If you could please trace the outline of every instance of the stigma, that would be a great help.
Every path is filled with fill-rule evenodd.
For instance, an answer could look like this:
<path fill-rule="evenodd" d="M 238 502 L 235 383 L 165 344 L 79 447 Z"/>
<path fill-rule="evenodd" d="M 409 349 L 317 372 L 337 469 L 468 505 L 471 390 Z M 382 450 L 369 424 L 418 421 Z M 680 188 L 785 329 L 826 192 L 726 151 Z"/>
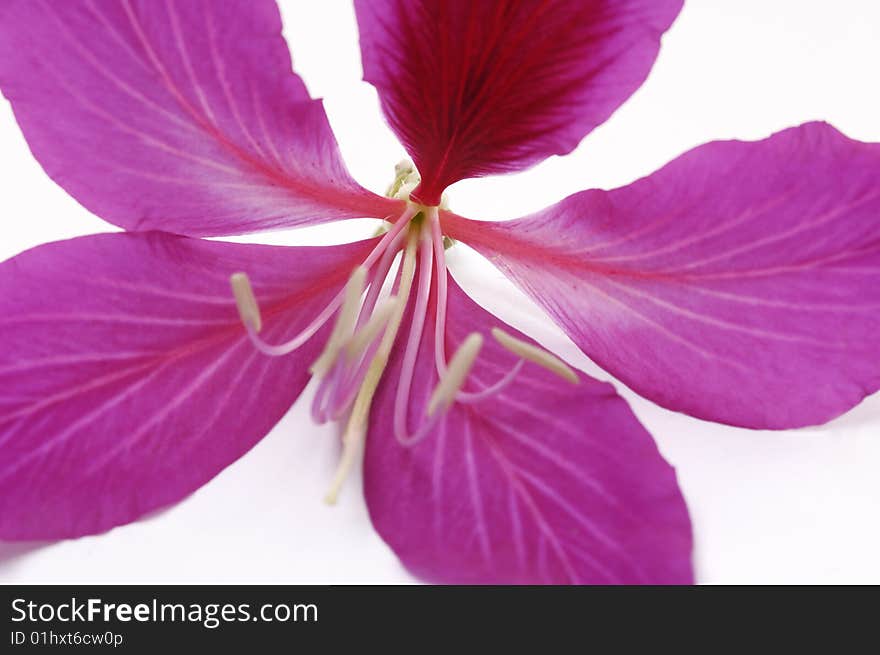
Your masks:
<path fill-rule="evenodd" d="M 332 328 L 309 372 L 318 381 L 311 407 L 312 418 L 319 423 L 338 421 L 343 422 L 341 459 L 324 501 L 334 504 L 351 470 L 356 464 L 364 444 L 373 400 L 395 347 L 402 350 L 399 378 L 385 387 L 395 394 L 391 431 L 401 447 L 411 447 L 430 435 L 456 404 L 482 403 L 515 382 L 520 369 L 526 364 L 541 366 L 573 384 L 579 379 L 572 369 L 551 353 L 511 335 L 496 326 L 490 329 L 491 338 L 511 354 L 510 370 L 493 384 L 470 392 L 467 385 L 474 369 L 480 367 L 480 355 L 486 336 L 475 331 L 466 337 L 447 360 L 446 314 L 448 273 L 445 258 L 450 242 L 442 233 L 439 212 L 444 206 L 427 207 L 409 202 L 409 194 L 419 183 L 418 174 L 410 162 L 401 162 L 395 168 L 395 177 L 386 194 L 408 201 L 403 212 L 387 229 L 363 262 L 352 271 L 345 286 L 302 332 L 283 344 L 270 344 L 261 339 L 262 320 L 257 297 L 245 271 L 231 275 L 230 284 L 241 321 L 254 347 L 268 356 L 284 356 L 301 347 L 332 320 Z M 434 371 L 417 371 L 420 347 L 425 329 L 433 330 L 434 358 L 428 365 L 436 369 L 437 383 L 415 426 L 410 426 L 410 393 L 415 376 L 433 375 Z M 411 306 L 410 321 L 404 326 L 403 317 Z"/>

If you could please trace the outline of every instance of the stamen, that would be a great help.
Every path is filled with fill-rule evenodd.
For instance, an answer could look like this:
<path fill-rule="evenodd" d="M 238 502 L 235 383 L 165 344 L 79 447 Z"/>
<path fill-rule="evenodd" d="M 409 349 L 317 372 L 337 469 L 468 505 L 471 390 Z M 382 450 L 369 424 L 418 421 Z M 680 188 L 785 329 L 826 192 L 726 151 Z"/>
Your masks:
<path fill-rule="evenodd" d="M 396 295 L 399 300 L 396 309 L 389 321 L 374 360 L 383 360 L 386 364 L 389 357 L 402 320 L 411 289 L 414 277 L 417 240 L 417 234 L 411 231 L 404 255 L 400 275 L 400 281 Z"/>
<path fill-rule="evenodd" d="M 398 299 L 394 296 L 390 296 L 382 303 L 378 307 L 363 327 L 357 330 L 349 340 L 346 347 L 346 353 L 349 359 L 353 360 L 364 352 L 369 344 L 379 335 L 380 331 L 384 328 L 398 304 Z"/>
<path fill-rule="evenodd" d="M 318 377 L 324 377 L 336 360 L 337 356 L 352 333 L 359 313 L 361 297 L 364 291 L 366 281 L 367 271 L 362 265 L 355 269 L 346 286 L 343 303 L 333 329 L 323 352 L 311 367 L 311 372 Z"/>
<path fill-rule="evenodd" d="M 254 295 L 249 278 L 245 272 L 236 272 L 230 278 L 230 283 L 240 317 L 243 324 L 257 332 L 261 331 L 262 324 L 259 306 Z"/>
<path fill-rule="evenodd" d="M 445 410 L 451 405 L 469 373 L 482 346 L 483 338 L 479 333 L 472 333 L 467 337 L 449 362 L 445 375 L 440 381 L 432 394 L 428 404 L 427 415 L 431 417 L 438 408 Z"/>
<path fill-rule="evenodd" d="M 355 463 L 366 435 L 367 423 L 366 419 L 372 399 L 374 393 L 384 368 L 378 369 L 371 367 L 355 402 L 351 417 L 342 438 L 342 452 L 338 466 L 330 486 L 324 498 L 325 503 L 332 505 L 336 503 L 342 486 L 350 473 Z"/>
<path fill-rule="evenodd" d="M 460 391 L 456 396 L 455 401 L 463 403 L 475 403 L 486 399 L 499 393 L 512 384 L 526 361 L 520 358 L 513 366 L 503 377 L 493 384 L 479 391 L 473 392 Z"/>
<path fill-rule="evenodd" d="M 332 371 L 341 373 L 337 375 L 331 374 L 333 390 L 322 415 L 328 415 L 334 420 L 338 420 L 353 403 L 372 363 L 379 346 L 374 339 L 384 326 L 387 330 L 387 325 L 398 310 L 396 296 L 391 296 L 377 311 L 379 317 L 371 317 L 371 324 L 359 329 L 346 346 L 346 358 L 339 360 Z"/>
<path fill-rule="evenodd" d="M 302 346 L 332 317 L 342 299 L 342 291 L 306 328 L 289 341 L 279 345 L 269 344 L 259 337 L 254 329 L 246 322 L 245 326 L 249 337 L 254 346 L 261 352 L 267 355 L 276 357 L 286 355 Z"/>
<path fill-rule="evenodd" d="M 429 300 L 432 274 L 432 262 L 433 250 L 430 235 L 423 234 L 420 241 L 419 272 L 419 282 L 416 300 L 411 319 L 409 334 L 405 348 L 395 400 L 393 424 L 396 437 L 401 442 L 407 441 L 407 429 L 406 411 L 417 360 L 419 347 L 427 314 L 427 308 Z"/>
<path fill-rule="evenodd" d="M 311 406 L 311 417 L 316 424 L 325 424 L 328 419 L 327 412 L 328 399 L 331 395 L 341 376 L 343 366 L 339 360 L 331 367 L 330 371 L 320 382 L 314 394 Z"/>
<path fill-rule="evenodd" d="M 396 436 L 399 444 L 405 447 L 410 448 L 417 444 L 430 434 L 444 416 L 444 412 L 439 412 L 427 417 L 414 434 L 402 436 L 398 434 Z"/>
<path fill-rule="evenodd" d="M 375 262 L 386 250 L 396 237 L 408 226 L 410 222 L 420 211 L 420 207 L 411 203 L 408 203 L 405 210 L 396 222 L 392 224 L 376 246 L 370 253 L 362 265 L 369 269 Z"/>
<path fill-rule="evenodd" d="M 392 265 L 398 254 L 408 233 L 402 232 L 393 239 L 380 260 L 378 264 L 363 305 L 361 316 L 358 323 L 358 327 L 362 326 L 366 319 L 372 314 L 381 293 L 384 281 L 388 278 Z"/>
<path fill-rule="evenodd" d="M 325 497 L 325 503 L 335 504 L 341 487 L 354 464 L 366 434 L 369 412 L 376 389 L 388 362 L 393 345 L 401 324 L 414 277 L 417 240 L 417 233 L 411 230 L 404 255 L 400 273 L 400 280 L 396 295 L 398 300 L 394 305 L 394 311 L 388 321 L 377 351 L 372 360 L 359 390 L 342 440 L 343 450 L 337 470 L 330 488 Z"/>
<path fill-rule="evenodd" d="M 435 320 L 435 363 L 438 375 L 441 379 L 446 371 L 445 331 L 447 300 L 447 273 L 443 238 L 441 233 L 437 208 L 430 208 L 428 215 L 434 248 L 434 258 L 437 268 L 437 304 Z"/>
<path fill-rule="evenodd" d="M 560 377 L 574 384 L 580 382 L 577 374 L 564 362 L 547 351 L 534 345 L 508 334 L 496 326 L 491 332 L 500 345 L 521 358 L 532 362 L 554 373 Z"/>
<path fill-rule="evenodd" d="M 316 423 L 323 424 L 329 419 L 336 420 L 350 407 L 365 376 L 376 348 L 375 339 L 386 325 L 397 308 L 397 298 L 393 296 L 384 301 L 365 325 L 356 331 L 344 346 L 346 356 L 337 358 L 315 393 L 312 406 L 312 416 Z"/>
<path fill-rule="evenodd" d="M 346 293 L 343 288 L 333 299 L 303 331 L 288 341 L 278 345 L 270 344 L 264 341 L 256 333 L 261 328 L 261 324 L 255 326 L 242 315 L 242 319 L 252 342 L 257 349 L 269 356 L 282 356 L 294 351 L 307 342 L 333 315 L 343 301 Z M 418 206 L 409 203 L 406 209 L 370 253 L 362 265 L 365 269 L 370 269 L 379 257 L 388 254 L 388 249 L 394 249 L 391 258 L 392 259 L 404 230 L 420 210 Z M 238 306 L 240 314 L 242 305 L 236 292 L 236 283 L 231 277 L 231 282 Z M 250 296 L 258 312 L 258 306 L 251 291 Z M 248 318 L 253 319 L 253 314 L 248 312 Z M 243 274 L 235 274 L 234 277 Z M 244 306 L 249 307 L 246 302 Z"/>

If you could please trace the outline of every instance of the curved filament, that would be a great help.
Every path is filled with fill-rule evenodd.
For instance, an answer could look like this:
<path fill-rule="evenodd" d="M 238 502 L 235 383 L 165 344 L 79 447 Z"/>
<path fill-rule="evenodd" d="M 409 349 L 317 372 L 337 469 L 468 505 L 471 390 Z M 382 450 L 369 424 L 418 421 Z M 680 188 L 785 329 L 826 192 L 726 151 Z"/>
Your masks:
<path fill-rule="evenodd" d="M 401 375 L 396 392 L 393 422 L 395 435 L 401 443 L 407 440 L 406 412 L 420 343 L 426 318 L 431 283 L 433 250 L 431 236 L 425 235 L 420 238 L 419 251 L 419 284 L 402 365 Z"/>

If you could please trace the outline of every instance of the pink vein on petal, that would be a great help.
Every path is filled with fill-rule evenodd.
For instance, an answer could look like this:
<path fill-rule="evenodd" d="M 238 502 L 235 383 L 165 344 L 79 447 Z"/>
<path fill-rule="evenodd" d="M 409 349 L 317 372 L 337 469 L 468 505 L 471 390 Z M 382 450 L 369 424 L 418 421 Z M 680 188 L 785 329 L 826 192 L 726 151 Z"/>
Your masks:
<path fill-rule="evenodd" d="M 95 461 L 91 467 L 86 471 L 87 476 L 92 474 L 114 459 L 117 454 L 123 449 L 128 449 L 135 444 L 155 425 L 162 420 L 171 412 L 187 400 L 229 360 L 232 355 L 250 342 L 246 337 L 242 337 L 235 346 L 229 348 L 216 360 L 199 372 L 199 374 L 184 387 L 180 391 L 176 392 L 172 400 L 164 405 L 159 411 L 152 415 L 144 418 L 146 419 L 127 439 L 121 440 L 113 447 L 105 452 L 103 456 Z M 223 403 L 218 403 L 218 409 L 224 407 Z M 226 391 L 230 391 L 234 387 L 230 387 Z M 158 372 L 162 366 L 155 370 Z"/>
<path fill-rule="evenodd" d="M 491 562 L 490 548 L 488 530 L 483 510 L 483 503 L 477 478 L 476 464 L 473 453 L 473 447 L 470 423 L 466 423 L 464 432 L 465 448 L 464 446 L 465 459 L 468 475 L 472 508 L 476 519 L 475 523 L 481 550 L 487 563 Z"/>

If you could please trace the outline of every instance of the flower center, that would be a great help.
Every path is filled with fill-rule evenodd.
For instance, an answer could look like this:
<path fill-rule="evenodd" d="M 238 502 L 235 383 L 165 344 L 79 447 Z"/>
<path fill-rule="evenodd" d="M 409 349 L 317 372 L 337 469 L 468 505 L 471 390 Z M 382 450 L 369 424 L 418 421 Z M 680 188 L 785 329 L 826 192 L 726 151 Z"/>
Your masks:
<path fill-rule="evenodd" d="M 395 165 L 395 179 L 387 188 L 385 194 L 388 197 L 409 201 L 411 193 L 417 188 L 421 181 L 421 178 L 412 161 L 408 159 L 403 159 Z M 447 193 L 442 193 L 439 208 L 448 210 L 449 206 Z"/>
<path fill-rule="evenodd" d="M 320 380 L 311 408 L 313 417 L 319 424 L 348 416 L 343 438 L 343 454 L 326 499 L 332 504 L 356 460 L 365 439 L 373 398 L 399 336 L 408 304 L 414 303 L 405 342 L 393 413 L 393 431 L 401 446 L 412 446 L 427 436 L 455 403 L 477 403 L 496 394 L 512 383 L 526 361 L 533 362 L 574 383 L 578 377 L 566 364 L 548 352 L 494 327 L 491 332 L 499 344 L 516 356 L 509 371 L 495 383 L 476 392 L 464 391 L 467 379 L 477 360 L 483 343 L 482 334 L 470 333 L 447 362 L 446 339 L 447 274 L 445 251 L 451 242 L 442 235 L 438 207 L 426 207 L 409 202 L 409 193 L 419 184 L 419 177 L 410 163 L 402 162 L 395 167 L 396 176 L 386 195 L 407 200 L 406 209 L 384 234 L 362 264 L 355 269 L 345 287 L 303 331 L 288 342 L 277 345 L 267 344 L 259 335 L 262 324 L 258 305 L 245 272 L 232 275 L 231 285 L 242 321 L 254 346 L 269 356 L 283 356 L 301 347 L 335 316 L 335 322 L 322 352 L 311 368 L 311 373 Z M 412 433 L 407 424 L 409 398 L 431 298 L 432 283 L 435 291 L 434 362 L 439 380 L 430 398 L 420 423 Z"/>

